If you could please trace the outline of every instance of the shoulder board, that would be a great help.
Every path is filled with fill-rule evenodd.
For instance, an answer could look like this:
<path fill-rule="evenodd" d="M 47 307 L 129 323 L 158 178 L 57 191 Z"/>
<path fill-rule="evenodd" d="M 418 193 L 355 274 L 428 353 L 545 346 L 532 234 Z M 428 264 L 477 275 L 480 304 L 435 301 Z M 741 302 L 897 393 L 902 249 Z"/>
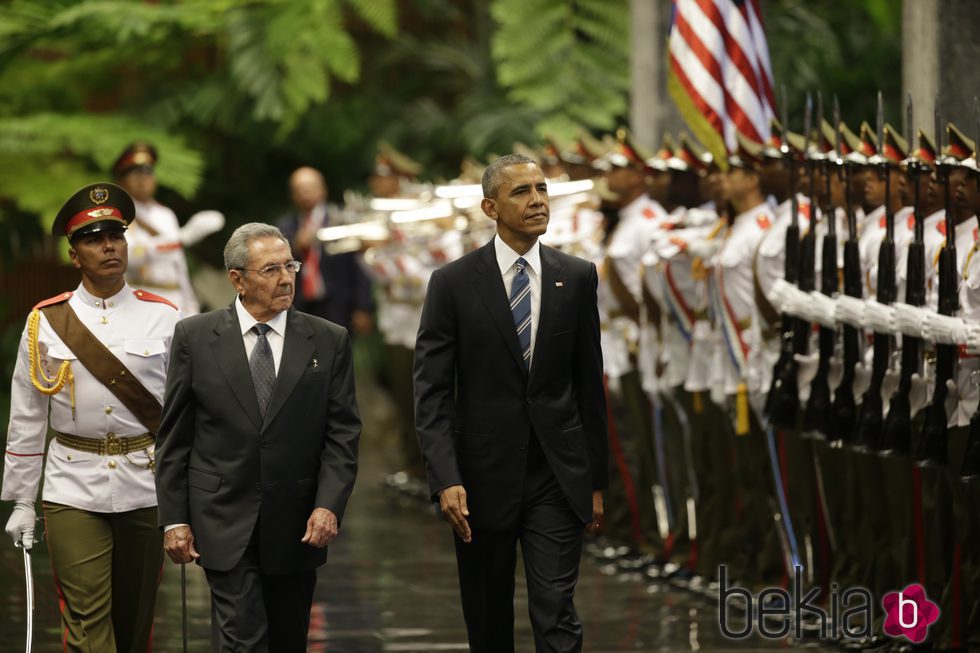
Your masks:
<path fill-rule="evenodd" d="M 73 292 L 66 291 L 55 296 L 44 300 L 36 304 L 32 309 L 39 309 L 66 301 L 71 298 Z"/>
<path fill-rule="evenodd" d="M 176 310 L 179 310 L 177 306 L 170 301 L 163 297 L 144 290 L 135 290 L 134 295 L 139 299 L 143 301 L 155 302 L 165 304 Z"/>

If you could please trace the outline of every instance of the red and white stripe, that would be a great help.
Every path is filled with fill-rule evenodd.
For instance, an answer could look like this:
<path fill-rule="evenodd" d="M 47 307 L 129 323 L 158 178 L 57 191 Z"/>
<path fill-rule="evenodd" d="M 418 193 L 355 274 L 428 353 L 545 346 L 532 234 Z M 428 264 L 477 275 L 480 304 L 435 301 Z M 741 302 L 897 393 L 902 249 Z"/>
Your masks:
<path fill-rule="evenodd" d="M 672 72 L 705 119 L 723 139 L 729 150 L 735 149 L 737 131 L 758 142 L 764 142 L 770 134 L 769 122 L 774 115 L 773 79 L 765 34 L 757 0 L 673 0 L 673 16 L 669 39 L 670 66 Z"/>

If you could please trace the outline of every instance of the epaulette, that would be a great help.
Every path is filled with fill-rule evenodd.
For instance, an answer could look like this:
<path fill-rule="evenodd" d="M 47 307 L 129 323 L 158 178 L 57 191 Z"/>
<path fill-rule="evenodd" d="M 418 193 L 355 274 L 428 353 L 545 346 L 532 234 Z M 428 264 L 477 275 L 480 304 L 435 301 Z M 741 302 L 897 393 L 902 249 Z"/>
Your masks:
<path fill-rule="evenodd" d="M 41 301 L 34 306 L 33 309 L 38 310 L 45 307 L 66 301 L 71 298 L 73 293 L 69 291 L 66 291 L 55 296 Z"/>
<path fill-rule="evenodd" d="M 165 304 L 176 310 L 179 310 L 177 306 L 167 299 L 163 297 L 144 290 L 135 290 L 134 295 L 140 300 Z"/>

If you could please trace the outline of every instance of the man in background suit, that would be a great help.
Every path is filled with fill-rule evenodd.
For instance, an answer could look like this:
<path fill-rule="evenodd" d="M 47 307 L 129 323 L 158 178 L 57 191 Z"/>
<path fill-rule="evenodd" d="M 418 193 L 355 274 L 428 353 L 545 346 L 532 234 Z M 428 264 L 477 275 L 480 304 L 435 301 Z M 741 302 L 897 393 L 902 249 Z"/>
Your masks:
<path fill-rule="evenodd" d="M 166 552 L 176 564 L 196 560 L 205 570 L 212 597 L 212 642 L 214 650 L 305 651 L 317 567 L 326 562 L 326 547 L 336 536 L 356 475 L 360 420 L 355 397 L 350 337 L 344 328 L 291 308 L 298 263 L 294 261 L 287 241 L 276 227 L 252 222 L 236 229 L 225 247 L 224 258 L 229 278 L 239 294 L 231 306 L 178 322 L 175 332 L 157 449 L 156 483 Z"/>
<path fill-rule="evenodd" d="M 362 267 L 356 252 L 326 253 L 316 236 L 318 229 L 331 225 L 327 202 L 327 186 L 321 173 L 310 167 L 302 167 L 294 171 L 289 180 L 290 194 L 295 210 L 280 218 L 278 225 L 292 247 L 294 253 L 304 266 L 297 279 L 295 303 L 298 310 L 321 317 L 344 327 L 356 334 L 367 334 L 373 327 L 372 313 L 374 308 L 370 279 Z"/>
<path fill-rule="evenodd" d="M 546 179 L 531 158 L 511 154 L 494 161 L 484 172 L 482 209 L 497 225 L 497 235 L 489 244 L 434 272 L 428 287 L 415 353 L 416 425 L 431 492 L 454 531 L 462 604 L 472 652 L 514 652 L 513 603 L 517 542 L 521 542 L 536 649 L 540 651 L 582 651 L 582 629 L 573 604 L 584 530 L 596 526 L 603 510 L 602 492 L 607 482 L 607 434 L 596 296 L 597 274 L 594 265 L 537 243 L 550 222 Z"/>

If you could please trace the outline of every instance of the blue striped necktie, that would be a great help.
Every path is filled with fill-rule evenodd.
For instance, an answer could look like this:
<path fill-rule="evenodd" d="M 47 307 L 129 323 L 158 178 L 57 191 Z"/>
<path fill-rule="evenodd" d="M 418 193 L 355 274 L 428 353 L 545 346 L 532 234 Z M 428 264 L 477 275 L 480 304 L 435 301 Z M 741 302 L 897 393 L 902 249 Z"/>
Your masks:
<path fill-rule="evenodd" d="M 527 262 L 522 256 L 516 261 L 517 271 L 513 280 L 510 298 L 510 305 L 526 370 L 528 369 L 531 355 L 531 292 L 528 274 L 526 270 Z"/>

